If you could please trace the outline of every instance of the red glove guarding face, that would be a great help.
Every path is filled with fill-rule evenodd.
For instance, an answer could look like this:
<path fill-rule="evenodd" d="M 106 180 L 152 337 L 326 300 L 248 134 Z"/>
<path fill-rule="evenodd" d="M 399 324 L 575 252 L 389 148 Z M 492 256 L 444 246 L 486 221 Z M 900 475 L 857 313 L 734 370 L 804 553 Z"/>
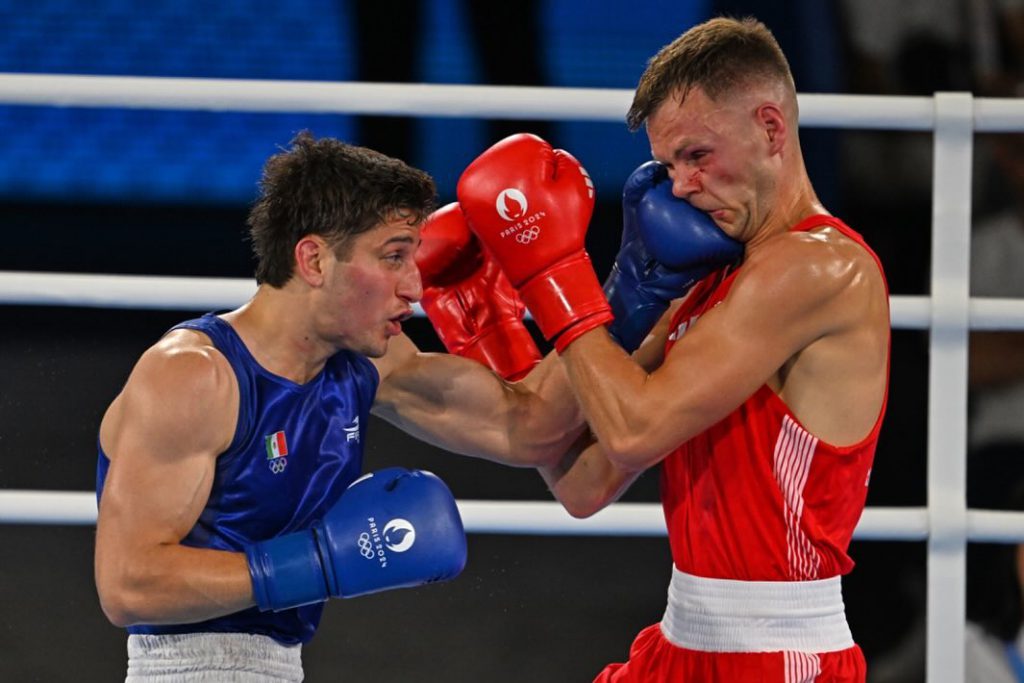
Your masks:
<path fill-rule="evenodd" d="M 421 227 L 421 244 L 415 256 L 425 289 L 420 303 L 449 353 L 477 360 L 511 382 L 520 379 L 541 359 L 541 355 L 523 320 L 526 308 L 492 256 L 481 249 L 480 243 L 471 232 L 457 203 L 451 203 L 434 212 Z"/>
<path fill-rule="evenodd" d="M 593 183 L 579 162 L 564 150 L 553 150 L 547 142 L 533 135 L 517 134 L 500 141 L 482 154 L 462 173 L 457 190 L 460 203 L 472 229 L 492 254 L 521 296 L 543 333 L 560 351 L 579 335 L 612 320 L 612 314 L 584 247 L 585 235 L 594 205 Z"/>

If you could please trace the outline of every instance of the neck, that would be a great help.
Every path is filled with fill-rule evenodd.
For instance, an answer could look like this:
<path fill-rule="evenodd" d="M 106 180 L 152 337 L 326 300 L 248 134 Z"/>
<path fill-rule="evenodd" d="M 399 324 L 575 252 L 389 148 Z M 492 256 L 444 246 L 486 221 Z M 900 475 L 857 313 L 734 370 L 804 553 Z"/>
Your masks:
<path fill-rule="evenodd" d="M 804 166 L 797 155 L 796 167 L 779 174 L 779 184 L 755 237 L 747 242 L 747 251 L 776 235 L 787 232 L 805 218 L 813 215 L 830 214 L 817 197 Z"/>
<path fill-rule="evenodd" d="M 308 311 L 308 298 L 301 295 L 294 280 L 279 289 L 262 284 L 252 299 L 241 307 L 223 316 L 240 336 L 256 360 L 268 371 L 300 384 L 308 381 L 320 372 L 329 357 L 337 351 L 316 334 L 315 322 Z"/>

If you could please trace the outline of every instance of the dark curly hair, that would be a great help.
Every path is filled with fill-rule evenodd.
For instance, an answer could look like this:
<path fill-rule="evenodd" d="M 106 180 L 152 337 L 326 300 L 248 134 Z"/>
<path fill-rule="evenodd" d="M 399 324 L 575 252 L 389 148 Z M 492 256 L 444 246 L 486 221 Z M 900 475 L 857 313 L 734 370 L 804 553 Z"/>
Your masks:
<path fill-rule="evenodd" d="M 265 164 L 260 184 L 260 196 L 252 207 L 247 220 L 253 250 L 257 261 L 256 281 L 281 288 L 293 275 L 294 248 L 300 239 L 311 234 L 321 235 L 344 259 L 350 238 L 397 217 L 406 217 L 411 226 L 421 223 L 435 207 L 436 187 L 430 175 L 403 162 L 367 148 L 356 146 L 331 138 L 315 139 L 309 131 L 303 131 L 292 140 L 290 149 L 274 155 Z"/>

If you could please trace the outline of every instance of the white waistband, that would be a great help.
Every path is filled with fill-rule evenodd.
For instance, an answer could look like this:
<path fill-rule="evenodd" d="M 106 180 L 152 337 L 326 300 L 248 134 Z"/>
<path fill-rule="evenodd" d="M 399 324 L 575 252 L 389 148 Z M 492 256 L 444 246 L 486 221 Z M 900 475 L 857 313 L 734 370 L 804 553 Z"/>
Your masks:
<path fill-rule="evenodd" d="M 839 577 L 813 581 L 769 582 L 703 578 L 684 573 L 673 567 L 666 611 L 661 623 L 661 629 L 666 639 L 678 647 L 707 652 L 762 652 L 795 651 L 822 653 L 846 649 L 855 645 L 846 620 Z"/>
<path fill-rule="evenodd" d="M 126 683 L 138 681 L 157 682 L 232 682 L 263 683 L 303 680 L 301 645 L 285 646 L 267 636 L 244 633 L 189 633 L 151 635 L 131 634 L 128 638 L 128 667 Z"/>

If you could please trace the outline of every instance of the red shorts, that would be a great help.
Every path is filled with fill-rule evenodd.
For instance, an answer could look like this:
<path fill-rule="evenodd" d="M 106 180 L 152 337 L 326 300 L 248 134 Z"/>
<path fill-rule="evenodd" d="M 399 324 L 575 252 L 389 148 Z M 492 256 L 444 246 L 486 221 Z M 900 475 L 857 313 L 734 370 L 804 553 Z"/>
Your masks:
<path fill-rule="evenodd" d="M 678 647 L 665 640 L 659 623 L 642 630 L 631 646 L 628 662 L 608 665 L 593 683 L 680 683 L 864 683 L 866 676 L 866 663 L 862 652 L 858 646 L 839 651 L 815 654 L 796 652 L 738 653 L 703 652 Z"/>

